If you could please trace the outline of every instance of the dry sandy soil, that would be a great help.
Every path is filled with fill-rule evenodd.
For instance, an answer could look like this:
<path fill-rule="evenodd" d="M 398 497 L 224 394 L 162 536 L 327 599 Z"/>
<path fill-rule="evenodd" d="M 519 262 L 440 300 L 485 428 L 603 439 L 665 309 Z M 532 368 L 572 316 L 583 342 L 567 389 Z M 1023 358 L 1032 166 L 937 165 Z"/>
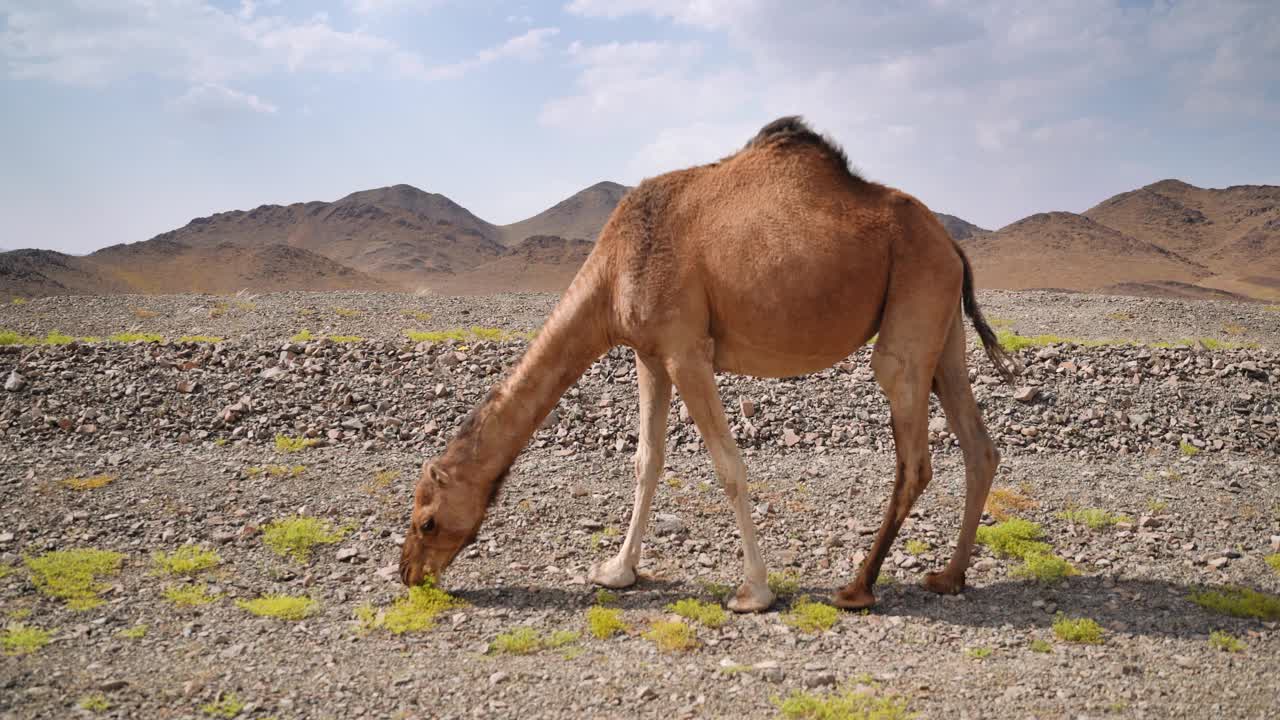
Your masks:
<path fill-rule="evenodd" d="M 800 690 L 823 697 L 844 687 L 899 701 L 920 718 L 1262 718 L 1280 715 L 1277 621 L 1216 615 L 1188 599 L 1199 590 L 1235 585 L 1278 594 L 1280 574 L 1264 561 L 1280 545 L 1280 313 L 1257 305 L 1039 293 L 984 292 L 987 314 L 1020 334 L 1149 341 L 1208 338 L 1258 347 L 1224 350 L 1059 343 L 1020 351 L 1033 402 L 1017 402 L 975 349 L 970 356 L 977 394 L 1004 458 L 996 484 L 1031 499 L 1018 514 L 1043 525 L 1045 541 L 1079 573 L 1052 585 L 1016 576 L 1018 561 L 978 548 L 965 594 L 943 599 L 917 587 L 921 573 L 946 561 L 957 530 L 964 492 L 962 458 L 937 409 L 931 429 L 936 476 L 895 546 L 872 613 L 842 613 L 827 632 L 802 632 L 785 621 L 800 594 L 820 600 L 850 578 L 868 547 L 892 482 L 893 460 L 886 405 L 870 376 L 865 349 L 837 368 L 806 377 L 767 381 L 724 376 L 721 387 L 749 467 L 755 517 L 769 569 L 793 574 L 798 584 L 764 614 L 732 617 L 720 628 L 696 626 L 696 648 L 664 653 L 642 634 L 679 599 L 718 600 L 717 589 L 740 580 L 738 532 L 696 434 L 673 400 L 666 479 L 660 487 L 637 587 L 619 592 L 616 606 L 630 631 L 604 641 L 586 634 L 585 615 L 597 598 L 584 576 L 590 563 L 616 552 L 630 508 L 637 408 L 629 351 L 610 352 L 572 389 L 518 461 L 477 541 L 453 566 L 443 586 L 466 604 L 444 612 L 427 631 L 397 635 L 355 619 L 359 606 L 386 608 L 405 592 L 393 575 L 417 469 L 524 348 L 523 340 L 413 344 L 401 332 L 489 326 L 525 331 L 539 326 L 555 296 L 433 297 L 360 293 L 284 293 L 248 299 L 205 296 L 46 298 L 0 309 L 0 328 L 42 337 L 49 331 L 104 337 L 126 330 L 224 336 L 223 343 L 100 343 L 0 349 L 0 566 L 0 607 L 9 623 L 49 630 L 50 642 L 33 653 L 0 656 L 0 718 L 88 717 L 81 700 L 101 700 L 99 717 L 198 718 L 234 694 L 240 718 L 387 718 L 778 717 L 775 701 Z M 50 551 L 93 547 L 125 554 L 120 572 L 101 579 L 101 605 L 80 612 L 38 591 L 24 563 Z M 175 607 L 162 590 L 193 582 L 155 574 L 151 556 L 191 543 L 215 550 L 223 562 L 198 578 L 218 600 L 199 607 Z M 274 555 L 261 532 L 271 521 L 302 513 L 350 530 L 303 562 Z M 583 633 L 567 645 L 520 656 L 490 651 L 499 634 L 521 627 Z M 317 609 L 301 622 L 255 617 L 236 603 L 270 593 L 312 597 Z M 1098 622 L 1103 643 L 1073 644 L 1054 636 L 1057 614 Z M 1119 524 L 1094 530 L 1061 514 L 1084 507 L 1126 516 Z M 321 441 L 299 453 L 281 453 L 272 440 L 279 434 Z M 364 342 L 290 341 L 304 327 L 316 335 L 361 335 Z M 1225 631 L 1244 645 L 1237 653 L 1209 646 L 1211 632 Z M 113 482 L 79 491 L 63 481 L 103 475 Z M 288 467 L 280 478 L 256 468 Z"/>

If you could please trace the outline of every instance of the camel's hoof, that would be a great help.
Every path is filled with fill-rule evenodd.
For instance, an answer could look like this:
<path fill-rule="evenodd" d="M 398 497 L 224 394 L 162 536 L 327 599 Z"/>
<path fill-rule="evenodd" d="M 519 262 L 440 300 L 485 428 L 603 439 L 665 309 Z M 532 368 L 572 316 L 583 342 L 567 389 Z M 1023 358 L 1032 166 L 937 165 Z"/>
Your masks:
<path fill-rule="evenodd" d="M 760 612 L 768 609 L 773 604 L 775 597 L 773 593 L 767 586 L 761 587 L 754 587 L 748 583 L 743 583 L 732 598 L 727 603 L 728 608 L 737 613 Z"/>
<path fill-rule="evenodd" d="M 626 565 L 617 558 L 593 564 L 588 573 L 588 579 L 594 584 L 613 589 L 619 589 L 629 587 L 635 584 L 637 579 L 634 569 Z"/>
<path fill-rule="evenodd" d="M 835 606 L 846 610 L 860 610 L 872 607 L 876 602 L 876 596 L 868 589 L 859 587 L 854 584 L 849 584 L 837 591 L 832 601 Z"/>
<path fill-rule="evenodd" d="M 939 594 L 952 595 L 960 593 L 965 588 L 965 581 L 963 573 L 958 578 L 954 578 L 943 571 L 926 573 L 921 582 L 922 587 L 930 591 Z"/>

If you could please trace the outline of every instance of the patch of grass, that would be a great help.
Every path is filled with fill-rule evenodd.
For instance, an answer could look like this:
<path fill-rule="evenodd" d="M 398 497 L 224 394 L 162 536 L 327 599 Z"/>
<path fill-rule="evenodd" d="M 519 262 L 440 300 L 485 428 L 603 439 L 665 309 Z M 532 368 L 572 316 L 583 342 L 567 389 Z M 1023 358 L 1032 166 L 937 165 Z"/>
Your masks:
<path fill-rule="evenodd" d="M 666 620 L 659 620 L 652 623 L 649 630 L 642 635 L 655 644 L 662 652 L 682 652 L 694 649 L 698 645 L 695 631 L 682 621 Z"/>
<path fill-rule="evenodd" d="M 432 331 L 427 331 L 405 330 L 405 334 L 413 343 L 428 342 L 438 343 L 450 340 L 455 340 L 459 342 L 464 342 L 468 340 L 468 335 L 464 330 L 458 329 L 456 330 Z"/>
<path fill-rule="evenodd" d="M 296 343 L 307 342 L 317 338 L 308 329 L 304 329 L 290 338 L 291 341 Z"/>
<path fill-rule="evenodd" d="M 675 603 L 666 606 L 666 610 L 675 614 L 702 624 L 708 627 L 715 628 L 722 626 L 729 619 L 723 607 L 716 603 L 709 603 L 690 598 L 680 600 Z"/>
<path fill-rule="evenodd" d="M 831 628 L 838 621 L 839 611 L 834 607 L 823 603 L 811 601 L 807 596 L 801 596 L 791 605 L 791 610 L 782 617 L 784 623 L 803 632 L 823 632 Z"/>
<path fill-rule="evenodd" d="M 466 342 L 471 340 L 497 342 L 513 341 L 519 339 L 530 340 L 536 335 L 536 331 L 531 333 L 505 330 L 500 328 L 492 327 L 473 326 L 469 329 L 458 328 L 435 331 L 404 330 L 405 335 L 413 342 L 431 342 L 438 343 L 447 341 Z"/>
<path fill-rule="evenodd" d="M 823 694 L 817 694 L 797 689 L 784 699 L 777 696 L 772 697 L 771 701 L 784 717 L 793 720 L 910 720 L 917 715 L 908 711 L 908 702 L 897 695 L 877 696 L 872 688 L 856 685 L 845 689 Z"/>
<path fill-rule="evenodd" d="M 581 633 L 577 631 L 560 630 L 552 632 L 544 641 L 545 645 L 550 648 L 560 648 L 578 641 L 581 637 Z"/>
<path fill-rule="evenodd" d="M 138 625 L 118 632 L 116 636 L 126 639 L 135 640 L 144 638 L 148 631 L 148 625 Z"/>
<path fill-rule="evenodd" d="M 1025 556 L 1023 564 L 1013 569 L 1011 573 L 1013 577 L 1034 580 L 1044 584 L 1055 584 L 1067 577 L 1079 574 L 1077 570 L 1066 560 L 1053 554 L 1041 553 L 1035 553 Z"/>
<path fill-rule="evenodd" d="M 348 533 L 348 528 L 334 528 L 331 523 L 314 517 L 302 516 L 274 520 L 263 529 L 263 538 L 266 545 L 278 555 L 290 557 L 300 562 L 305 562 L 309 559 L 312 548 L 316 545 L 338 543 Z"/>
<path fill-rule="evenodd" d="M 1201 452 L 1201 450 L 1190 442 L 1184 440 L 1179 443 L 1179 448 L 1182 454 L 1187 457 L 1193 457 Z"/>
<path fill-rule="evenodd" d="M 597 606 L 589 608 L 586 615 L 588 629 L 595 638 L 604 640 L 628 629 L 627 625 L 622 621 L 620 609 Z"/>
<path fill-rule="evenodd" d="M 408 309 L 401 311 L 401 315 L 407 317 L 415 319 L 424 322 L 431 320 L 432 314 L 424 311 L 419 311 Z"/>
<path fill-rule="evenodd" d="M 1221 590 L 1204 590 L 1193 593 L 1189 598 L 1194 602 L 1210 612 L 1244 618 L 1256 618 L 1266 620 L 1280 620 L 1280 597 L 1241 587 L 1228 587 Z"/>
<path fill-rule="evenodd" d="M 28 303 L 29 301 L 28 299 L 20 297 L 13 297 L 11 300 L 11 304 L 16 305 L 23 305 Z"/>
<path fill-rule="evenodd" d="M 1029 647 L 1032 652 L 1043 653 L 1052 653 L 1052 644 L 1046 640 L 1040 639 L 1033 639 L 1030 643 Z"/>
<path fill-rule="evenodd" d="M 274 478 L 291 477 L 300 477 L 305 471 L 305 466 L 300 464 L 292 465 L 292 466 L 272 464 L 264 466 L 251 466 L 245 469 L 245 473 L 250 477 L 257 477 L 264 474 Z"/>
<path fill-rule="evenodd" d="M 1120 522 L 1130 522 L 1128 516 L 1112 514 L 1102 509 L 1096 508 L 1085 508 L 1081 509 L 1070 509 L 1056 514 L 1058 517 L 1074 524 L 1083 524 L 1094 530 L 1104 529 Z"/>
<path fill-rule="evenodd" d="M 4 330 L 0 332 L 0 346 L 11 345 L 36 346 L 55 346 L 66 345 L 76 341 L 74 337 L 67 335 L 55 330 L 50 332 L 43 338 L 23 335 L 14 331 Z M 80 338 L 84 342 L 98 341 L 96 338 Z"/>
<path fill-rule="evenodd" d="M 0 579 L 4 579 L 15 572 L 15 568 L 12 566 L 5 563 L 0 563 Z"/>
<path fill-rule="evenodd" d="M 619 596 L 613 591 L 603 588 L 598 588 L 595 594 L 595 602 L 597 605 L 604 606 L 612 605 L 618 602 Z"/>
<path fill-rule="evenodd" d="M 1060 639 L 1066 642 L 1085 644 L 1099 644 L 1103 643 L 1102 628 L 1096 622 L 1088 618 L 1070 618 L 1059 612 L 1054 621 L 1052 627 L 1054 634 Z"/>
<path fill-rule="evenodd" d="M 318 440 L 310 438 L 295 437 L 291 437 L 281 434 L 276 434 L 274 442 L 277 451 L 283 453 L 295 453 L 313 447 L 318 444 Z"/>
<path fill-rule="evenodd" d="M 718 601 L 722 600 L 731 593 L 734 592 L 734 588 L 728 584 L 711 581 L 701 581 L 700 586 L 703 594 L 708 596 Z"/>
<path fill-rule="evenodd" d="M 1004 328 L 997 330 L 997 338 L 1000 344 L 1006 351 L 1015 352 L 1025 348 L 1031 348 L 1044 347 L 1049 345 L 1070 342 L 1070 339 L 1052 335 L 1023 336 Z"/>
<path fill-rule="evenodd" d="M 250 600 L 237 600 L 236 605 L 241 608 L 257 616 L 276 618 L 289 621 L 298 621 L 304 619 L 315 612 L 318 607 L 318 603 L 310 597 L 273 594 Z"/>
<path fill-rule="evenodd" d="M 225 341 L 223 337 L 207 335 L 184 335 L 179 338 L 177 342 L 189 344 L 215 344 Z"/>
<path fill-rule="evenodd" d="M 170 586 L 165 587 L 162 591 L 163 596 L 173 604 L 183 607 L 196 607 L 216 602 L 221 596 L 210 595 L 206 584 L 199 584 Z"/>
<path fill-rule="evenodd" d="M 914 556 L 918 556 L 928 552 L 931 548 L 929 543 L 916 539 L 910 539 L 905 544 L 905 550 L 910 554 Z"/>
<path fill-rule="evenodd" d="M 1116 312 L 1107 313 L 1106 318 L 1115 321 L 1126 321 L 1132 319 L 1132 315 L 1127 312 L 1118 311 Z"/>
<path fill-rule="evenodd" d="M 19 607 L 8 611 L 6 614 L 9 619 L 14 620 L 24 620 L 30 618 L 33 613 L 32 609 L 28 607 Z"/>
<path fill-rule="evenodd" d="M 669 475 L 665 481 L 668 487 L 677 490 L 681 489 L 685 486 L 683 480 L 679 476 L 673 475 Z"/>
<path fill-rule="evenodd" d="M 1020 512 L 1036 508 L 1038 504 L 1032 499 L 1018 490 L 1010 487 L 995 487 L 990 490 L 985 506 L 985 511 L 994 519 L 1001 522 L 1010 519 Z"/>
<path fill-rule="evenodd" d="M 767 579 L 767 583 L 770 590 L 777 596 L 795 594 L 799 587 L 799 575 L 794 571 L 786 571 L 784 572 L 769 572 Z"/>
<path fill-rule="evenodd" d="M 224 718 L 226 720 L 231 720 L 240 714 L 244 708 L 244 703 L 233 693 L 228 693 L 223 695 L 218 701 L 201 706 L 201 712 L 212 717 Z"/>
<path fill-rule="evenodd" d="M 139 342 L 154 343 L 160 343 L 164 342 L 164 337 L 158 334 L 147 333 L 123 332 L 111 335 L 107 338 L 112 342 L 127 343 Z"/>
<path fill-rule="evenodd" d="M 1224 333 L 1235 336 L 1247 334 L 1247 328 L 1236 323 L 1225 323 L 1222 327 Z"/>
<path fill-rule="evenodd" d="M 201 548 L 195 545 L 185 545 L 170 553 L 156 552 L 152 556 L 158 572 L 173 575 L 193 575 L 216 566 L 222 562 L 217 552 Z"/>
<path fill-rule="evenodd" d="M 98 713 L 107 711 L 111 708 L 111 704 L 103 694 L 92 694 L 80 698 L 77 704 L 79 708 L 92 713 Z"/>
<path fill-rule="evenodd" d="M 63 479 L 62 483 L 64 486 L 77 491 L 84 491 L 96 489 L 103 487 L 116 480 L 116 476 L 106 475 L 99 475 L 82 478 L 76 477 Z"/>
<path fill-rule="evenodd" d="M 1168 503 L 1162 500 L 1152 499 L 1147 502 L 1147 509 L 1152 514 L 1158 514 L 1164 512 L 1168 507 Z"/>
<path fill-rule="evenodd" d="M 336 343 L 359 343 L 364 341 L 363 337 L 351 335 L 334 335 L 329 337 L 330 340 Z"/>
<path fill-rule="evenodd" d="M 49 643 L 53 633 L 40 628 L 19 623 L 9 623 L 0 637 L 0 643 L 3 647 L 4 654 L 10 656 L 34 653 Z"/>
<path fill-rule="evenodd" d="M 89 548 L 68 550 L 48 552 L 38 557 L 25 559 L 33 583 L 40 592 L 66 601 L 68 607 L 74 610 L 85 610 L 98 606 L 102 602 L 97 593 L 106 588 L 94 582 L 100 577 L 117 573 L 126 556 L 120 553 Z"/>
<path fill-rule="evenodd" d="M 1213 648 L 1226 652 L 1234 653 L 1243 651 L 1246 647 L 1243 642 L 1228 633 L 1221 631 L 1212 631 L 1209 638 L 1208 643 Z"/>
<path fill-rule="evenodd" d="M 1272 569 L 1278 573 L 1280 573 L 1280 553 L 1275 553 L 1265 557 L 1264 560 Z M 0 574 L 1 578 L 4 574 Z"/>
<path fill-rule="evenodd" d="M 361 315 L 360 311 L 355 309 L 342 307 L 334 307 L 334 313 L 340 317 L 348 318 L 353 317 L 357 317 Z"/>
<path fill-rule="evenodd" d="M 531 654 L 543 648 L 543 641 L 536 629 L 529 627 L 521 627 L 498 635 L 490 646 L 490 652 L 520 655 Z"/>
<path fill-rule="evenodd" d="M 975 647 L 966 650 L 966 655 L 974 659 L 978 659 L 979 660 L 984 659 L 992 655 L 993 651 L 990 647 Z"/>
<path fill-rule="evenodd" d="M 213 441 L 214 446 L 220 448 L 226 446 L 229 442 L 227 438 L 223 437 L 219 437 Z"/>
<path fill-rule="evenodd" d="M 368 627 L 383 628 L 397 635 L 410 632 L 421 632 L 431 629 L 437 616 L 447 610 L 464 606 L 465 602 L 437 588 L 429 580 L 409 589 L 407 594 L 397 599 L 390 608 L 379 614 L 369 607 L 361 621 Z"/>
<path fill-rule="evenodd" d="M 1039 540 L 1043 535 L 1043 528 L 1037 523 L 1022 519 L 1015 518 L 990 526 L 980 526 L 977 530 L 976 539 L 977 543 L 991 548 L 997 554 L 1008 557 L 1024 558 L 1031 554 L 1049 554 L 1052 549 L 1050 545 Z"/>

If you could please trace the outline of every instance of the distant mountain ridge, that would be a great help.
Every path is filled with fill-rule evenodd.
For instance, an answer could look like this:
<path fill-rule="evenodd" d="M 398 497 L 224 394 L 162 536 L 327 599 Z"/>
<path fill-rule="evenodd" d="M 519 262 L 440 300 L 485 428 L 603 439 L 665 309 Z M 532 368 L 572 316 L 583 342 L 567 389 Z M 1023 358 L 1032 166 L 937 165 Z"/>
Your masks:
<path fill-rule="evenodd" d="M 631 188 L 608 181 L 594 184 L 527 219 L 506 225 L 491 224 L 447 197 L 403 184 L 354 192 L 332 202 L 314 201 L 216 213 L 142 242 L 111 246 L 82 257 L 35 249 L 0 253 L 0 293 L 11 295 L 202 292 L 363 289 L 464 294 L 516 291 L 561 291 L 567 286 L 616 206 Z M 1084 213 L 1037 213 L 993 232 L 946 213 L 934 213 L 972 260 L 979 288 L 1047 288 L 1139 294 L 1280 299 L 1280 187 L 1240 186 L 1206 190 L 1175 180 L 1165 180 L 1106 199 Z"/>

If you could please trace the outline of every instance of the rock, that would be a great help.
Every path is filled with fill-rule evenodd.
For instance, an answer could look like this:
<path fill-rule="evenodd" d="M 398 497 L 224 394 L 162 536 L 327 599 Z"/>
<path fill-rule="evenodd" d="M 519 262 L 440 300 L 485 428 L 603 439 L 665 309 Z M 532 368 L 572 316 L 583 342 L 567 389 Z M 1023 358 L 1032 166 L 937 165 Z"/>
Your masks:
<path fill-rule="evenodd" d="M 511 677 L 509 673 L 504 671 L 498 671 L 493 673 L 489 677 L 489 681 L 491 685 L 496 685 L 506 681 Z"/>
<path fill-rule="evenodd" d="M 1019 402 L 1026 404 L 1032 403 L 1039 397 L 1040 391 L 1039 387 L 1023 386 L 1016 389 L 1013 395 L 1013 399 Z"/>
<path fill-rule="evenodd" d="M 15 370 L 12 370 L 5 381 L 4 390 L 11 392 L 16 392 L 22 390 L 26 384 L 25 378 Z"/>
<path fill-rule="evenodd" d="M 834 673 L 830 672 L 819 672 L 805 676 L 804 685 L 809 688 L 815 688 L 829 686 L 834 686 L 836 679 Z"/>
<path fill-rule="evenodd" d="M 259 377 L 265 380 L 275 380 L 285 375 L 287 370 L 277 366 L 272 366 L 262 371 L 259 375 Z"/>
<path fill-rule="evenodd" d="M 639 688 L 636 693 L 637 698 L 642 701 L 648 701 L 657 698 L 657 692 L 650 686 L 645 685 Z"/>
<path fill-rule="evenodd" d="M 177 383 L 176 388 L 179 393 L 189 394 L 194 392 L 198 385 L 195 381 L 184 380 Z"/>
<path fill-rule="evenodd" d="M 929 431 L 935 433 L 946 432 L 948 425 L 947 418 L 940 416 L 931 419 L 929 423 Z"/>
<path fill-rule="evenodd" d="M 684 532 L 687 528 L 686 524 L 677 515 L 665 513 L 656 513 L 653 524 L 653 533 L 656 535 L 673 535 Z"/>
<path fill-rule="evenodd" d="M 1217 569 L 1221 569 L 1227 566 L 1230 561 L 1227 557 L 1216 557 L 1207 561 L 1207 564 L 1211 567 Z"/>
<path fill-rule="evenodd" d="M 742 415 L 746 418 L 752 418 L 756 413 L 756 407 L 754 402 L 745 398 L 741 398 L 739 404 Z"/>
<path fill-rule="evenodd" d="M 783 432 L 783 441 L 787 448 L 793 447 L 800 442 L 801 438 L 792 428 L 785 428 Z"/>
<path fill-rule="evenodd" d="M 353 547 L 346 547 L 338 550 L 335 556 L 338 561 L 343 562 L 352 561 L 359 555 L 359 551 Z"/>

